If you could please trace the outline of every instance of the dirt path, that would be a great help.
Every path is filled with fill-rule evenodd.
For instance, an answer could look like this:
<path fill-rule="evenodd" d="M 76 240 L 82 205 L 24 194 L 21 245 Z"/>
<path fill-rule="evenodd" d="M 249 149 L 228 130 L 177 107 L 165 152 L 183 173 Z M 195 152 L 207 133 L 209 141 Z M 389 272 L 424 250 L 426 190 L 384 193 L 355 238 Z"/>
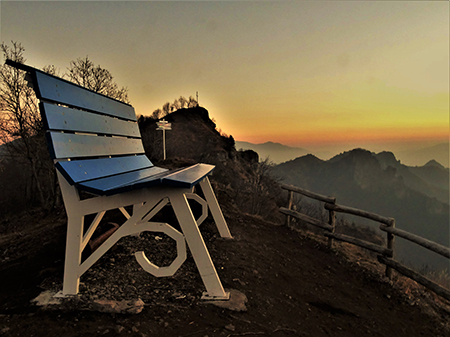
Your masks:
<path fill-rule="evenodd" d="M 2 243 L 0 247 L 0 259 L 0 336 L 192 336 L 196 337 L 215 336 L 394 336 L 449 336 L 449 331 L 442 324 L 450 318 L 445 310 L 433 317 L 425 314 L 423 305 L 415 305 L 380 276 L 367 272 L 329 249 L 323 244 L 282 226 L 275 226 L 251 216 L 227 212 L 226 217 L 235 240 L 228 241 L 217 238 L 217 231 L 211 223 L 204 223 L 201 228 L 212 257 L 225 288 L 237 289 L 248 297 L 247 312 L 236 312 L 203 303 L 199 300 L 203 287 L 191 256 L 172 278 L 157 279 L 139 270 L 137 263 L 128 261 L 130 243 L 122 242 L 116 250 L 106 255 L 83 280 L 83 291 L 90 296 L 99 296 L 92 288 L 99 286 L 110 289 L 110 296 L 115 297 L 122 290 L 122 297 L 139 296 L 146 304 L 143 311 L 136 315 L 110 314 L 76 310 L 43 310 L 30 304 L 30 300 L 38 295 L 44 286 L 61 280 L 63 262 L 64 218 L 51 219 L 54 228 L 45 231 L 45 226 L 31 239 L 25 235 L 17 236 L 14 243 Z"/>

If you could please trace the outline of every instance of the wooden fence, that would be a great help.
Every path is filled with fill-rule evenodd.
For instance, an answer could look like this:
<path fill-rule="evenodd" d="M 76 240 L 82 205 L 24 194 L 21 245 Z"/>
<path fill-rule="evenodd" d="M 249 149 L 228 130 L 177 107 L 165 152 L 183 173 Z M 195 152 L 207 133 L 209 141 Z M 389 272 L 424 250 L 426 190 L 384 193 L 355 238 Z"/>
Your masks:
<path fill-rule="evenodd" d="M 378 253 L 378 261 L 386 266 L 386 276 L 392 280 L 392 268 L 398 272 L 421 284 L 444 298 L 450 301 L 450 291 L 398 262 L 394 259 L 395 251 L 395 236 L 408 240 L 445 257 L 450 259 L 450 248 L 444 246 L 403 230 L 395 228 L 395 219 L 381 216 L 377 214 L 358 209 L 336 204 L 336 198 L 322 195 L 294 186 L 285 184 L 281 184 L 281 188 L 288 191 L 288 208 L 281 207 L 280 212 L 286 215 L 286 225 L 290 226 L 291 217 L 298 219 L 305 223 L 318 227 L 324 230 L 324 236 L 328 237 L 328 244 L 331 249 L 333 246 L 333 239 L 346 242 L 369 250 Z M 336 221 L 336 212 L 351 214 L 375 221 L 380 223 L 379 229 L 387 233 L 387 243 L 385 247 L 347 235 L 335 233 Z M 319 220 L 296 211 L 292 209 L 294 192 L 325 203 L 324 207 L 329 213 L 327 224 Z"/>

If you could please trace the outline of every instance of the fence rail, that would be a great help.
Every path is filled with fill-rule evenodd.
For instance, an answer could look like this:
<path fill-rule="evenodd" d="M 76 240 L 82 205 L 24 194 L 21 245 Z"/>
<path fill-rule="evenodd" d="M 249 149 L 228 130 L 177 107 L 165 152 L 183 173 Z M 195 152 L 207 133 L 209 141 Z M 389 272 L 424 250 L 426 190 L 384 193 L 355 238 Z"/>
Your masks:
<path fill-rule="evenodd" d="M 437 294 L 450 301 L 450 292 L 446 289 L 432 281 L 420 274 L 410 269 L 396 261 L 392 259 L 386 258 L 380 255 L 378 258 L 379 262 L 384 263 L 382 264 L 388 265 L 402 274 L 419 283 L 431 290 Z"/>
<path fill-rule="evenodd" d="M 279 211 L 284 214 L 290 216 L 294 217 L 307 223 L 326 230 L 330 231 L 334 228 L 329 224 L 324 223 L 321 221 L 316 219 L 296 211 L 281 207 Z"/>
<path fill-rule="evenodd" d="M 450 248 L 444 246 L 414 234 L 410 233 L 406 231 L 395 228 L 391 228 L 384 225 L 380 225 L 380 230 L 393 234 L 420 245 L 441 255 L 445 257 L 450 259 Z"/>
<path fill-rule="evenodd" d="M 328 237 L 329 248 L 333 248 L 333 239 L 349 243 L 369 250 L 378 253 L 378 261 L 386 266 L 386 276 L 392 280 L 392 269 L 412 279 L 446 299 L 450 301 L 450 291 L 434 282 L 422 275 L 406 267 L 394 259 L 395 251 L 395 237 L 397 236 L 410 241 L 450 259 L 450 248 L 443 246 L 439 244 L 403 230 L 395 228 L 395 219 L 383 216 L 370 212 L 354 208 L 336 204 L 336 198 L 315 193 L 302 188 L 291 185 L 281 184 L 281 188 L 288 191 L 288 208 L 280 207 L 279 211 L 287 216 L 286 221 L 287 226 L 290 226 L 291 216 L 306 223 L 320 228 L 324 230 L 324 236 Z M 350 214 L 369 219 L 380 223 L 379 229 L 387 233 L 387 242 L 385 247 L 347 235 L 339 234 L 335 233 L 336 220 L 335 212 Z M 324 207 L 329 213 L 329 221 L 326 223 L 291 209 L 293 205 L 293 193 L 298 193 L 313 199 L 324 202 Z"/>
<path fill-rule="evenodd" d="M 355 215 L 369 219 L 375 221 L 380 222 L 389 226 L 392 226 L 392 224 L 395 220 L 391 218 L 384 217 L 374 213 L 358 209 L 345 206 L 343 206 L 335 204 L 326 203 L 324 206 L 325 209 Z"/>
<path fill-rule="evenodd" d="M 302 188 L 291 185 L 284 184 L 280 184 L 281 188 L 290 191 L 298 193 L 309 197 L 317 200 L 332 204 L 336 202 L 336 198 L 334 197 L 325 196 L 320 194 L 315 193 Z"/>

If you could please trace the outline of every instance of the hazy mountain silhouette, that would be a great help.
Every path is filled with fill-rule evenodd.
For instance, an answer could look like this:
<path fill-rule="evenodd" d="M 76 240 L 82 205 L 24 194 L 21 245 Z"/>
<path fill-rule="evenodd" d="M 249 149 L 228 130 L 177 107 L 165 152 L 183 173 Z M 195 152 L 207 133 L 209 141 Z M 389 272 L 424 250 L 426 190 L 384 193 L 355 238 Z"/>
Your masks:
<path fill-rule="evenodd" d="M 312 151 L 307 149 L 287 146 L 279 143 L 269 142 L 258 144 L 240 141 L 236 141 L 236 149 L 249 149 L 259 153 L 261 159 L 269 158 L 269 160 L 277 164 L 288 161 L 307 154 L 311 153 L 320 158 L 327 159 L 332 157 L 337 152 L 325 151 Z M 445 167 L 449 168 L 449 143 L 442 143 L 437 145 L 428 147 L 411 150 L 396 151 L 396 157 L 405 165 L 411 166 L 414 165 L 423 165 L 428 162 L 433 160 Z"/>
<path fill-rule="evenodd" d="M 384 216 L 395 218 L 397 227 L 429 239 L 449 247 L 449 218 L 448 187 L 449 171 L 434 161 L 422 167 L 411 168 L 401 164 L 391 152 L 384 152 L 377 154 L 361 149 L 356 149 L 338 155 L 327 161 L 321 160 L 312 155 L 304 156 L 275 166 L 272 171 L 275 176 L 282 178 L 283 182 L 301 187 L 323 194 L 337 197 L 337 203 L 377 213 Z M 448 268 L 448 260 L 399 238 L 395 241 L 398 248 L 398 259 L 417 267 L 421 267 L 427 264 L 438 268 Z M 361 219 L 361 223 L 369 224 Z"/>
<path fill-rule="evenodd" d="M 433 160 L 429 162 L 425 165 L 420 167 L 411 167 L 401 164 L 399 160 L 396 159 L 393 153 L 389 152 L 382 152 L 376 155 L 375 155 L 379 162 L 383 170 L 385 170 L 389 167 L 395 168 L 397 176 L 401 176 L 405 185 L 430 197 L 435 198 L 445 203 L 449 203 L 449 170 Z"/>
<path fill-rule="evenodd" d="M 403 162 L 407 165 L 418 165 L 415 163 L 421 163 L 422 165 L 432 160 L 434 160 L 448 168 L 449 166 L 449 143 L 442 143 L 432 146 L 415 150 L 399 151 L 396 156 Z"/>
<path fill-rule="evenodd" d="M 255 151 L 259 154 L 260 159 L 264 159 L 268 157 L 271 162 L 278 163 L 284 162 L 294 158 L 302 156 L 308 153 L 308 150 L 302 148 L 292 147 L 287 146 L 279 143 L 269 142 L 258 144 L 248 143 L 250 142 L 235 141 L 236 149 L 247 149 Z"/>

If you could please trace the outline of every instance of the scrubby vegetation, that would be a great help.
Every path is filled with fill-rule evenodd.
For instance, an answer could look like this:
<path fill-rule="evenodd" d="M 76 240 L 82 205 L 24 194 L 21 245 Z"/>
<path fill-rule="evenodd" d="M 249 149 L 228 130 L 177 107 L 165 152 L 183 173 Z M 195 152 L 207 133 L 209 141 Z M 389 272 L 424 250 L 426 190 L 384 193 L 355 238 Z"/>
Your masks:
<path fill-rule="evenodd" d="M 169 114 L 176 111 L 180 109 L 198 107 L 198 101 L 193 96 L 189 96 L 188 100 L 184 96 L 180 96 L 177 100 L 176 98 L 173 103 L 167 102 L 160 108 L 154 110 L 150 116 L 151 119 L 161 119 L 168 115 Z"/>

